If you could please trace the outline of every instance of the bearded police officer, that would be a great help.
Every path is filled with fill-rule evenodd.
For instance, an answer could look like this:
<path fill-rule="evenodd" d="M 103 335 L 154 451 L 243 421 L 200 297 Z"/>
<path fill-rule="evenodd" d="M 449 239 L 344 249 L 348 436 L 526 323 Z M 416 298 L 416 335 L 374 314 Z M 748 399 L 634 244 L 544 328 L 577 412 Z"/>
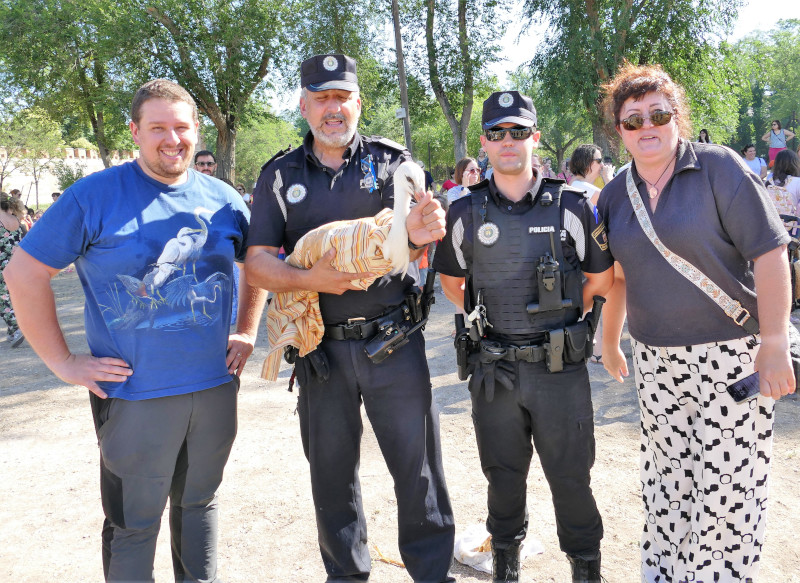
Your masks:
<path fill-rule="evenodd" d="M 599 581 L 602 522 L 590 488 L 590 470 L 594 460 L 593 410 L 585 358 L 591 351 L 594 317 L 582 318 L 594 295 L 602 295 L 611 287 L 613 272 L 602 225 L 597 222 L 590 203 L 562 181 L 544 178 L 530 166 L 532 150 L 537 146 L 536 111 L 530 98 L 515 91 L 493 93 L 483 104 L 481 143 L 494 169 L 493 177 L 470 188 L 472 194 L 453 204 L 448 211 L 447 235 L 437 250 L 434 265 L 448 298 L 468 313 L 469 327 L 462 326 L 456 338 L 460 376 L 465 379 L 469 373 L 474 422 L 482 467 L 489 483 L 487 528 L 492 536 L 495 581 L 519 581 L 519 547 L 527 532 L 526 483 L 533 442 L 552 492 L 560 545 L 572 564 L 573 581 Z"/>
<path fill-rule="evenodd" d="M 364 347 L 378 333 L 379 317 L 398 319 L 415 288 L 412 278 L 400 275 L 381 277 L 365 291 L 357 290 L 352 281 L 372 274 L 338 272 L 332 266 L 332 251 L 307 270 L 294 268 L 276 259 L 281 245 L 291 254 L 300 236 L 323 224 L 372 216 L 393 204 L 394 192 L 393 173 L 401 162 L 413 160 L 403 146 L 382 138 L 361 136 L 356 130 L 361 110 L 355 60 L 343 55 L 319 55 L 302 62 L 300 110 L 311 128 L 301 146 L 266 163 L 254 191 L 253 220 L 245 269 L 256 285 L 275 291 L 317 290 L 326 333 L 318 349 L 295 363 L 299 390 L 298 408 L 304 452 L 309 460 L 320 548 L 329 581 L 364 581 L 369 579 L 370 559 L 358 474 L 362 400 L 394 482 L 398 508 L 400 554 L 409 573 L 416 582 L 455 581 L 448 573 L 453 554 L 454 524 L 442 469 L 437 412 L 433 401 L 422 333 L 411 333 L 406 344 L 378 363 L 367 357 Z M 420 255 L 422 247 L 444 235 L 444 212 L 428 193 L 411 210 L 406 223 L 412 260 Z"/>

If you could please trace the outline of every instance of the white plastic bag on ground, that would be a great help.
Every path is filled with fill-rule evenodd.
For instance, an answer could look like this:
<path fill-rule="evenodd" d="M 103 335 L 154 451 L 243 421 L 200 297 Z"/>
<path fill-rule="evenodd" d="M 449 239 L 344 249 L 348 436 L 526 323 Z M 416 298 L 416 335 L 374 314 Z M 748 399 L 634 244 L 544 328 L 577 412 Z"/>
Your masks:
<path fill-rule="evenodd" d="M 491 551 L 476 551 L 486 540 L 489 534 L 483 525 L 471 525 L 462 533 L 455 538 L 454 553 L 455 559 L 464 564 L 470 566 L 479 571 L 492 574 L 492 556 Z M 520 554 L 520 563 L 529 556 L 543 553 L 544 549 L 541 542 L 528 536 L 522 543 Z"/>

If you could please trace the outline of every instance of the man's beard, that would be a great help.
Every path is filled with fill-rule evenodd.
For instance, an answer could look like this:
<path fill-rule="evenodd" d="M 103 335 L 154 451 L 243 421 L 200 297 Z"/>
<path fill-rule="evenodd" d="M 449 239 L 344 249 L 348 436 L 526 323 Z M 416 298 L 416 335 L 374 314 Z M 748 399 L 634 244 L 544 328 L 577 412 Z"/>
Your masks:
<path fill-rule="evenodd" d="M 324 146 L 331 148 L 342 148 L 348 146 L 355 134 L 355 124 L 351 126 L 343 114 L 339 113 L 325 116 L 317 128 L 311 128 L 314 139 Z M 345 130 L 342 134 L 326 135 L 323 130 L 325 122 L 331 120 L 338 120 L 343 122 Z"/>

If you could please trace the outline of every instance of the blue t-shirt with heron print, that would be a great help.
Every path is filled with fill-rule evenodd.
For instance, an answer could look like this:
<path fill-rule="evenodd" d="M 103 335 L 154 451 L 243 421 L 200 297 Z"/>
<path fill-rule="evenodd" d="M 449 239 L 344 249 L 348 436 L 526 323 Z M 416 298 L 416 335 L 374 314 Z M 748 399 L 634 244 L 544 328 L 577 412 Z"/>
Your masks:
<path fill-rule="evenodd" d="M 128 363 L 134 373 L 123 382 L 98 382 L 110 397 L 137 400 L 184 394 L 217 386 L 231 380 L 225 363 L 231 314 L 233 262 L 244 258 L 250 212 L 239 194 L 224 182 L 189 169 L 187 181 L 175 186 L 163 184 L 145 174 L 136 161 L 89 175 L 73 185 L 52 205 L 20 244 L 24 250 L 46 265 L 59 269 L 74 263 L 85 294 L 85 331 L 91 353 L 97 357 L 117 357 Z"/>

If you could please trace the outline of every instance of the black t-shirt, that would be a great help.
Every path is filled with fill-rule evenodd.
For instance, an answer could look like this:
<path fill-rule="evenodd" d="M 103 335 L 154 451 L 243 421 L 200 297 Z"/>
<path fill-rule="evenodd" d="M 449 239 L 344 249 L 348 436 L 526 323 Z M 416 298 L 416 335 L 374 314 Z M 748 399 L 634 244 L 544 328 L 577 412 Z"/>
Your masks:
<path fill-rule="evenodd" d="M 520 202 L 512 202 L 499 192 L 493 177 L 470 188 L 471 194 L 454 202 L 449 208 L 447 216 L 447 234 L 436 250 L 433 267 L 437 272 L 454 277 L 465 277 L 471 268 L 475 233 L 473 222 L 472 205 L 481 203 L 486 192 L 500 212 L 510 214 L 521 214 L 531 211 L 535 212 L 534 202 L 541 193 L 544 182 L 540 177 Z M 565 260 L 579 263 L 584 273 L 601 273 L 613 266 L 613 259 L 609 253 L 603 225 L 598 222 L 595 212 L 581 192 L 565 187 L 562 192 L 561 203 L 561 239 Z M 502 235 L 496 244 L 503 245 Z"/>
<path fill-rule="evenodd" d="M 364 137 L 357 133 L 343 156 L 344 163 L 337 171 L 322 165 L 312 150 L 313 137 L 310 131 L 300 147 L 266 164 L 262 170 L 253 193 L 253 205 L 248 244 L 254 246 L 284 247 L 289 256 L 299 239 L 309 231 L 330 222 L 374 216 L 384 208 L 392 208 L 394 203 L 393 173 L 401 162 L 413 160 L 410 155 L 401 145 L 379 137 Z M 413 278 L 397 276 L 380 277 L 367 291 L 351 290 L 341 295 L 320 294 L 320 307 L 325 324 L 338 324 L 357 317 L 372 318 L 401 303 L 413 283 Z"/>
<path fill-rule="evenodd" d="M 598 200 L 598 210 L 607 228 L 610 251 L 623 268 L 626 280 L 628 325 L 632 338 L 651 346 L 684 346 L 724 341 L 745 336 L 743 329 L 729 318 L 718 306 L 668 263 L 654 246 L 639 224 L 627 193 L 626 176 L 631 171 L 655 232 L 666 247 L 695 266 L 731 297 L 741 303 L 753 316 L 758 317 L 752 260 L 788 242 L 789 238 L 760 179 L 746 168 L 741 157 L 725 146 L 694 143 L 680 140 L 674 172 L 660 195 L 655 213 L 649 207 L 646 186 L 634 167 L 621 173 L 604 188 Z"/>

